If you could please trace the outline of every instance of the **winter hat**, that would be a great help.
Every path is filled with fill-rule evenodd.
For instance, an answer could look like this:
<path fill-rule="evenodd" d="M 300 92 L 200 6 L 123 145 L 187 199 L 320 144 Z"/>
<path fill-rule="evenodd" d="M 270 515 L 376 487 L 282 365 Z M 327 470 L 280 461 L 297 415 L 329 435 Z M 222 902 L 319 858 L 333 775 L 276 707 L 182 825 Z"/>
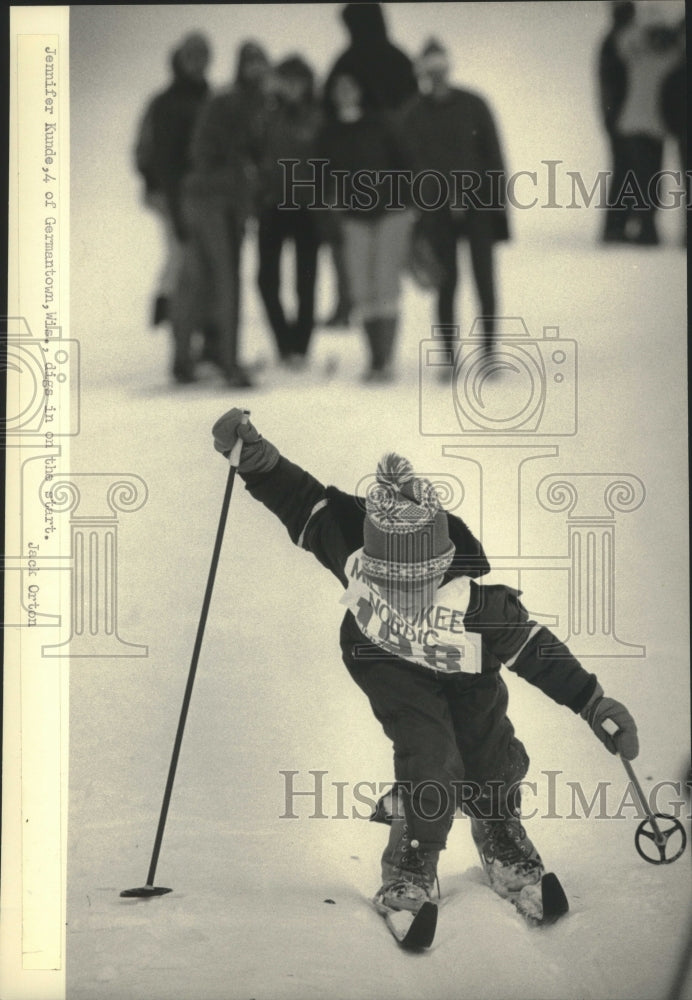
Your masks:
<path fill-rule="evenodd" d="M 416 65 L 417 71 L 446 71 L 449 67 L 449 59 L 447 50 L 436 38 L 430 38 L 424 45 L 418 58 Z"/>
<path fill-rule="evenodd" d="M 275 70 L 277 74 L 285 77 L 298 78 L 309 80 L 313 80 L 313 73 L 311 68 L 305 60 L 299 55 L 292 55 L 285 58 L 278 63 Z"/>
<path fill-rule="evenodd" d="M 264 63 L 268 69 L 270 64 L 265 49 L 257 42 L 253 40 L 248 40 L 240 45 L 237 55 L 236 74 L 236 82 L 242 84 L 245 80 L 247 64 L 253 62 Z"/>
<path fill-rule="evenodd" d="M 428 479 L 416 478 L 410 461 L 394 453 L 383 456 L 377 467 L 376 482 L 367 493 L 362 569 L 371 582 L 383 587 L 423 587 L 443 575 L 451 564 L 456 549 L 449 536 L 447 513 L 442 509 L 435 486 Z"/>
<path fill-rule="evenodd" d="M 180 74 L 185 75 L 185 64 L 184 60 L 191 55 L 199 57 L 207 62 L 211 55 L 211 51 L 209 43 L 205 35 L 200 32 L 192 32 L 183 37 L 183 38 L 171 55 L 171 65 L 176 74 Z"/>
<path fill-rule="evenodd" d="M 308 63 L 299 55 L 292 55 L 285 58 L 275 66 L 275 71 L 277 75 L 285 79 L 292 79 L 304 81 L 308 88 L 308 92 L 311 96 L 314 88 L 314 74 Z"/>

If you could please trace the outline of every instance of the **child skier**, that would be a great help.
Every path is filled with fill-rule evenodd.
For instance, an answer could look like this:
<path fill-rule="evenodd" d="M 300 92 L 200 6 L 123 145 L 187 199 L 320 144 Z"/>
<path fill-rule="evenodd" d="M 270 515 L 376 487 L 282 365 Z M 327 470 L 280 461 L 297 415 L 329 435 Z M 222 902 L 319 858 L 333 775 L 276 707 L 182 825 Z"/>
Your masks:
<path fill-rule="evenodd" d="M 415 476 L 408 460 L 389 454 L 382 459 L 365 502 L 332 486 L 326 486 L 286 458 L 249 423 L 241 425 L 242 411 L 234 407 L 213 425 L 214 448 L 227 456 L 239 436 L 244 440 L 238 470 L 250 494 L 280 518 L 294 543 L 311 553 L 343 583 L 346 609 L 340 633 L 343 660 L 393 744 L 397 808 L 392 807 L 390 838 L 382 858 L 382 884 L 374 900 L 379 909 L 417 911 L 429 900 L 436 880 L 438 859 L 459 805 L 470 815 L 473 837 L 492 888 L 501 896 L 526 903 L 524 913 L 541 905 L 535 893 L 544 872 L 542 861 L 520 821 L 518 786 L 528 769 L 529 759 L 507 716 L 507 688 L 499 673 L 502 664 L 584 718 L 609 751 L 631 760 L 638 754 L 637 726 L 624 705 L 605 696 L 594 674 L 588 673 L 550 631 L 530 620 L 516 589 L 474 582 L 490 568 L 480 544 L 461 519 L 443 510 L 433 484 Z M 602 727 L 607 718 L 620 730 L 613 738 Z"/>

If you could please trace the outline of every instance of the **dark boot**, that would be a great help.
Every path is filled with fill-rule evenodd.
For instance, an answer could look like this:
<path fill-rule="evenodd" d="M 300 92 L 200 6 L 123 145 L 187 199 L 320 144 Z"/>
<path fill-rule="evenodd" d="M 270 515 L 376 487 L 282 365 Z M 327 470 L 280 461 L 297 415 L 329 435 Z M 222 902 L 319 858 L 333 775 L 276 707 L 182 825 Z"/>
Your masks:
<path fill-rule="evenodd" d="M 152 310 L 150 325 L 155 328 L 170 319 L 170 309 L 168 296 L 163 295 L 158 295 L 155 300 Z"/>
<path fill-rule="evenodd" d="M 381 382 L 391 381 L 393 375 L 392 368 L 392 358 L 398 324 L 398 316 L 387 316 L 365 320 L 363 324 L 371 355 L 371 363 L 370 368 L 365 377 L 366 381 Z"/>
<path fill-rule="evenodd" d="M 539 883 L 544 872 L 543 862 L 525 830 L 517 813 L 508 811 L 506 816 L 471 817 L 471 830 L 473 839 L 492 888 L 504 898 L 526 886 Z"/>
<path fill-rule="evenodd" d="M 383 882 L 374 899 L 375 905 L 382 910 L 406 910 L 417 912 L 424 903 L 430 900 L 437 878 L 437 866 L 439 858 L 439 850 L 422 848 L 418 841 L 411 839 L 405 821 L 396 818 L 392 823 L 389 841 L 382 858 L 382 868 Z"/>

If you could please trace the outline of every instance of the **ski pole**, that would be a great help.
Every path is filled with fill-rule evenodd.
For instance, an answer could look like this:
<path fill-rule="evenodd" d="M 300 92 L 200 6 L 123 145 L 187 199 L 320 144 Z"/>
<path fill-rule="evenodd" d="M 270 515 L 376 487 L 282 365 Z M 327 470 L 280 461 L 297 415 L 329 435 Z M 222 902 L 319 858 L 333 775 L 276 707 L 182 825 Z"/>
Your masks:
<path fill-rule="evenodd" d="M 120 896 L 145 898 L 162 895 L 172 891 L 170 888 L 154 886 L 154 880 L 180 752 L 185 724 L 187 716 L 215 579 L 232 493 L 236 470 L 239 464 L 243 442 L 239 435 L 229 455 L 230 465 L 207 583 L 192 656 L 162 804 L 151 861 L 145 886 L 121 891 Z M 242 424 L 248 422 L 250 410 L 243 410 Z"/>
<path fill-rule="evenodd" d="M 649 806 L 647 799 L 633 769 L 631 762 L 618 753 L 617 755 L 621 761 L 636 793 L 642 808 L 648 818 L 640 823 L 635 834 L 635 847 L 642 858 L 651 864 L 666 864 L 671 863 L 681 856 L 685 849 L 687 837 L 683 825 L 674 817 L 667 814 L 653 812 Z M 653 858 L 645 853 L 639 844 L 642 836 L 654 841 L 659 853 L 659 859 Z M 670 857 L 665 856 L 669 839 L 676 831 L 681 834 L 682 842 L 677 852 Z M 606 718 L 602 724 L 602 728 L 613 738 L 620 730 L 619 726 L 612 719 Z M 667 829 L 663 830 L 657 821 L 658 819 L 670 821 L 672 825 Z"/>

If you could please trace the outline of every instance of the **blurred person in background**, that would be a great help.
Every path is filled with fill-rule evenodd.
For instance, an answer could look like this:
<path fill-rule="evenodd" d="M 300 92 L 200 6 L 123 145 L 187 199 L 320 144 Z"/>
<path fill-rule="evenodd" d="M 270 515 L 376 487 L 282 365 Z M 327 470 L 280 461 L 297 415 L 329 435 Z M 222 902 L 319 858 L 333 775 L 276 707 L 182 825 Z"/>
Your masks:
<path fill-rule="evenodd" d="M 663 82 L 680 60 L 683 42 L 676 27 L 648 17 L 642 24 L 637 17 L 631 19 L 617 36 L 617 50 L 626 67 L 628 82 L 627 93 L 616 124 L 620 136 L 627 173 L 624 183 L 615 193 L 616 210 L 621 206 L 630 208 L 625 225 L 625 242 L 642 245 L 657 245 L 659 241 L 655 214 L 659 206 L 656 178 L 662 168 L 663 149 L 666 131 L 661 105 L 661 90 Z"/>
<path fill-rule="evenodd" d="M 350 36 L 350 44 L 336 59 L 326 77 L 324 88 L 326 111 L 333 116 L 337 112 L 332 97 L 332 84 L 337 76 L 346 74 L 355 79 L 361 89 L 363 109 L 367 111 L 394 112 L 416 93 L 417 85 L 412 61 L 404 52 L 389 40 L 381 3 L 349 3 L 342 9 L 341 16 Z"/>
<path fill-rule="evenodd" d="M 683 187 L 685 191 L 685 206 L 690 207 L 690 185 L 687 170 L 687 107 L 686 50 L 685 46 L 686 27 L 684 18 L 677 23 L 678 47 L 678 59 L 662 81 L 660 95 L 660 111 L 667 133 L 675 142 L 678 161 L 678 168 L 682 174 Z M 686 245 L 686 225 L 683 225 L 683 245 Z"/>
<path fill-rule="evenodd" d="M 285 178 L 281 160 L 290 159 L 299 161 L 292 168 L 294 178 L 313 178 L 312 167 L 305 162 L 314 155 L 316 135 L 321 123 L 321 112 L 315 96 L 314 72 L 301 56 L 293 55 L 282 60 L 275 69 L 273 86 L 275 102 L 268 116 L 265 147 L 260 176 L 258 231 L 259 272 L 258 285 L 281 361 L 293 369 L 304 367 L 314 324 L 315 288 L 319 241 L 316 212 L 308 207 L 314 197 L 304 188 L 297 186 L 292 198 L 295 208 L 283 207 Z M 282 251 L 286 241 L 292 241 L 295 249 L 295 285 L 297 308 L 295 320 L 288 320 L 281 294 L 281 273 Z"/>
<path fill-rule="evenodd" d="M 192 335 L 205 323 L 204 309 L 209 307 L 218 339 L 213 357 L 230 388 L 250 388 L 253 382 L 239 362 L 239 335 L 241 292 L 240 270 L 241 250 L 247 219 L 256 212 L 259 170 L 264 151 L 268 108 L 267 89 L 269 62 L 263 48 L 255 41 L 247 41 L 239 47 L 235 80 L 230 88 L 210 98 L 201 110 L 191 144 L 191 169 L 183 184 L 183 222 L 187 236 L 181 275 L 172 315 L 175 344 L 173 376 L 180 383 L 195 381 L 195 361 L 192 351 Z"/>
<path fill-rule="evenodd" d="M 346 74 L 356 81 L 362 93 L 362 109 L 386 114 L 396 112 L 416 91 L 416 81 L 411 60 L 404 52 L 389 40 L 381 3 L 349 3 L 341 10 L 341 17 L 350 36 L 350 44 L 336 59 L 328 73 L 323 87 L 325 112 L 328 118 L 334 120 L 337 112 L 332 99 L 333 84 L 337 75 Z M 325 241 L 329 243 L 337 279 L 337 303 L 334 313 L 327 321 L 327 327 L 347 325 L 352 307 L 345 256 L 343 229 L 340 224 L 341 217 L 337 212 L 321 217 Z"/>
<path fill-rule="evenodd" d="M 618 50 L 617 39 L 624 29 L 635 18 L 635 4 L 630 0 L 616 0 L 610 3 L 611 26 L 600 47 L 598 58 L 598 76 L 600 111 L 610 150 L 611 172 L 603 240 L 607 242 L 624 242 L 627 213 L 611 204 L 615 192 L 621 189 L 627 170 L 623 140 L 616 126 L 627 94 L 627 67 Z"/>
<path fill-rule="evenodd" d="M 198 113 L 209 92 L 206 74 L 211 55 L 209 43 L 203 34 L 195 32 L 186 36 L 172 53 L 170 60 L 173 78 L 168 87 L 149 102 L 139 128 L 135 150 L 135 164 L 145 184 L 145 204 L 155 212 L 162 222 L 165 251 L 163 267 L 159 276 L 150 324 L 155 327 L 170 319 L 170 305 L 176 286 L 182 258 L 185 233 L 182 215 L 182 181 L 189 168 L 189 146 Z"/>
<path fill-rule="evenodd" d="M 328 161 L 325 172 L 328 187 L 322 193 L 323 201 L 330 205 L 338 204 L 341 212 L 346 268 L 353 305 L 361 320 L 370 356 L 370 365 L 363 379 L 375 383 L 392 381 L 394 350 L 398 329 L 401 272 L 406 258 L 411 219 L 405 192 L 398 200 L 399 207 L 392 207 L 392 184 L 385 179 L 370 185 L 365 193 L 359 189 L 358 174 L 408 170 L 410 165 L 396 128 L 384 115 L 365 104 L 363 89 L 354 77 L 344 72 L 331 77 L 325 97 L 334 109 L 334 117 L 326 121 L 318 136 L 316 147 L 317 157 Z M 338 189 L 335 183 L 338 171 L 343 182 Z"/>
<path fill-rule="evenodd" d="M 441 206 L 420 211 L 416 225 L 436 255 L 440 270 L 436 304 L 437 322 L 447 328 L 442 337 L 450 351 L 455 348 L 455 298 L 458 282 L 457 241 L 468 239 L 472 266 L 483 323 L 485 351 L 491 353 L 494 343 L 496 304 L 494 261 L 494 242 L 509 239 L 509 225 L 502 195 L 505 173 L 504 160 L 494 119 L 486 101 L 476 93 L 451 86 L 449 82 L 450 65 L 447 50 L 439 41 L 431 39 L 424 46 L 416 65 L 419 91 L 403 112 L 403 131 L 410 147 L 415 175 L 434 170 L 448 178 L 447 198 Z M 424 205 L 435 205 L 440 196 L 441 185 L 431 177 L 431 186 L 421 183 L 420 198 Z M 468 197 L 459 194 L 451 171 L 463 171 L 470 184 Z M 451 374 L 453 365 L 445 371 Z"/>

